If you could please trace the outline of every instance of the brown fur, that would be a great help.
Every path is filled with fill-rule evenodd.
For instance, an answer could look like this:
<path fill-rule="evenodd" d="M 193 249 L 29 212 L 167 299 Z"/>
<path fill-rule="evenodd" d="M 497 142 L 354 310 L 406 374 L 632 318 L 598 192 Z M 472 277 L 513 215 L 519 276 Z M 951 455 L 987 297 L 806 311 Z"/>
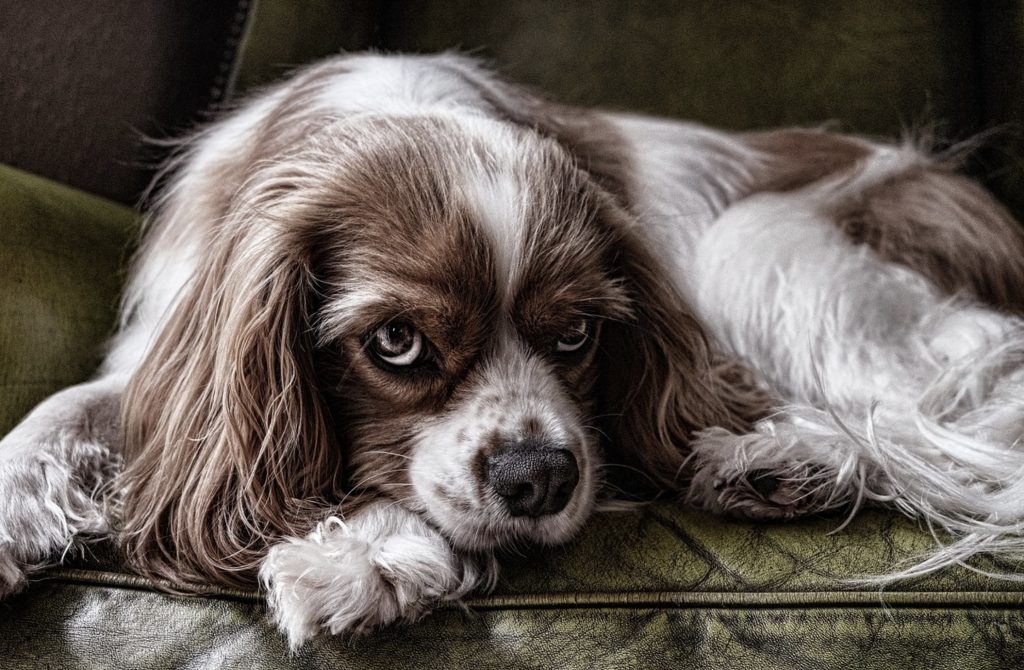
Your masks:
<path fill-rule="evenodd" d="M 698 431 L 715 425 L 742 433 L 774 406 L 749 369 L 714 352 L 692 310 L 637 236 L 629 210 L 632 172 L 625 143 L 600 116 L 556 106 L 491 79 L 469 65 L 457 71 L 480 90 L 485 102 L 534 153 L 524 160 L 536 200 L 527 215 L 527 241 L 515 290 L 507 300 L 493 252 L 459 186 L 461 159 L 473 155 L 484 172 L 498 168 L 488 151 L 439 118 L 365 116 L 354 122 L 306 114 L 309 99 L 332 69 L 313 70 L 291 83 L 292 93 L 259 125 L 258 142 L 178 186 L 158 214 L 148 251 L 176 226 L 201 226 L 206 244 L 199 270 L 128 389 L 124 415 L 128 448 L 124 532 L 127 559 L 138 571 L 191 588 L 208 581 L 249 587 L 269 544 L 283 536 L 301 536 L 329 512 L 381 496 L 406 501 L 410 486 L 406 470 L 410 444 L 417 429 L 472 387 L 481 363 L 495 356 L 495 323 L 508 323 L 532 355 L 544 356 L 595 431 L 602 432 L 612 461 L 642 468 L 661 489 L 678 490 L 686 484 L 687 445 Z M 1024 241 L 1007 216 L 978 188 L 934 166 L 881 184 L 837 210 L 837 222 L 851 238 L 922 272 L 950 291 L 965 289 L 1002 304 L 1021 305 Z M 873 150 L 859 140 L 812 131 L 748 134 L 745 141 L 762 156 L 740 191 L 789 190 L 853 168 Z M 367 335 L 392 320 L 411 320 L 438 352 L 437 371 L 408 377 L 394 376 L 366 356 Z M 583 316 L 602 320 L 596 346 L 575 357 L 550 356 L 557 337 Z M 354 311 L 332 311 L 345 297 L 370 285 L 380 298 Z"/>
<path fill-rule="evenodd" d="M 628 204 L 631 185 L 629 154 L 625 142 L 608 122 L 600 115 L 590 111 L 553 102 L 523 86 L 512 85 L 482 68 L 480 63 L 466 59 L 450 66 L 453 72 L 474 88 L 497 116 L 556 140 L 569 152 L 578 167 L 587 173 L 622 205 Z"/>
<path fill-rule="evenodd" d="M 749 188 L 751 193 L 766 191 L 784 192 L 805 186 L 820 179 L 848 171 L 871 154 L 872 149 L 869 144 L 858 139 L 821 130 L 807 129 L 785 129 L 742 134 L 740 138 L 750 147 L 763 155 L 764 161 L 754 172 Z"/>
<path fill-rule="evenodd" d="M 426 119 L 370 120 L 309 135 L 313 153 L 321 151 L 318 141 L 331 142 L 330 154 L 348 158 L 323 173 L 305 174 L 302 165 L 324 168 L 318 160 L 296 155 L 294 163 L 256 163 L 229 205 L 227 217 L 208 233 L 210 243 L 194 279 L 130 386 L 125 405 L 130 465 L 122 480 L 125 487 L 123 539 L 129 563 L 140 572 L 190 589 L 209 581 L 235 586 L 250 586 L 268 544 L 281 536 L 300 536 L 354 493 L 407 499 L 406 456 L 412 433 L 474 379 L 474 365 L 486 358 L 499 307 L 495 263 L 454 187 L 447 164 L 467 148 L 456 130 Z M 571 156 L 550 143 L 529 165 L 545 198 L 531 210 L 523 271 L 514 299 L 504 308 L 525 342 L 542 353 L 580 316 L 622 319 L 627 313 L 627 295 L 645 299 L 657 280 L 640 271 L 644 287 L 636 288 L 617 254 L 626 225 L 608 223 L 618 207 L 579 170 Z M 433 376 L 402 380 L 380 369 L 364 355 L 365 333 L 393 318 L 410 318 L 438 350 L 441 369 Z M 660 347 L 684 350 L 672 371 L 686 371 L 670 383 L 671 403 L 684 404 L 688 430 L 704 421 L 731 424 L 709 388 L 700 349 L 663 332 Z M 577 359 L 559 361 L 558 370 L 585 410 L 591 408 L 599 353 L 589 349 Z M 328 307 L 352 289 L 367 285 L 381 287 L 383 302 L 346 315 L 333 315 Z M 676 433 L 672 406 L 658 416 L 669 428 L 648 427 L 673 444 L 676 468 L 683 432 Z M 627 432 L 650 423 L 642 408 L 628 403 Z M 661 348 L 648 363 L 660 367 L 669 355 Z M 658 325 L 667 329 L 679 324 L 666 312 Z M 707 399 L 717 409 L 706 412 L 693 398 Z M 645 341 L 651 336 L 645 323 L 634 335 Z"/>
<path fill-rule="evenodd" d="M 128 562 L 141 573 L 189 586 L 211 581 L 232 586 L 248 586 L 265 549 L 265 538 L 307 526 L 309 510 L 340 498 L 341 459 L 329 417 L 324 411 L 312 362 L 308 318 L 313 292 L 312 279 L 285 239 L 260 268 L 249 264 L 242 251 L 243 240 L 231 235 L 207 257 L 204 268 L 160 335 L 145 363 L 133 378 L 126 397 L 126 439 L 131 464 L 124 477 L 125 486 L 123 538 Z"/>
<path fill-rule="evenodd" d="M 738 361 L 723 361 L 712 351 L 701 326 L 682 297 L 664 284 L 664 273 L 629 229 L 628 220 L 621 213 L 613 218 L 616 273 L 629 293 L 635 312 L 629 320 L 609 322 L 602 336 L 598 354 L 603 398 L 601 422 L 614 460 L 640 466 L 662 486 L 679 491 L 685 484 L 686 446 L 698 430 L 717 425 L 743 431 L 771 410 L 774 401 L 754 382 L 754 375 Z M 573 155 L 575 162 L 621 207 L 628 209 L 633 179 L 627 143 L 601 115 L 549 101 L 521 87 L 511 86 L 480 70 L 478 65 L 467 61 L 458 70 L 467 82 L 479 89 L 487 102 L 502 117 L 556 139 Z M 825 154 L 806 166 L 793 166 L 785 180 L 794 181 L 842 160 Z M 793 137 L 774 149 L 796 158 L 800 149 L 812 144 L 801 137 Z M 840 153 L 858 153 L 844 145 Z"/>
<path fill-rule="evenodd" d="M 921 165 L 869 189 L 852 201 L 837 204 L 834 216 L 838 226 L 856 243 L 868 245 L 885 260 L 905 265 L 924 275 L 948 293 L 967 292 L 993 305 L 1018 312 L 1024 311 L 1024 230 L 986 190 L 969 179 L 953 173 L 953 166 L 922 157 Z M 873 152 L 872 146 L 860 139 L 819 130 L 789 129 L 743 134 L 743 141 L 766 158 L 751 182 L 749 191 L 787 191 L 800 188 L 820 179 L 848 173 Z"/>
<path fill-rule="evenodd" d="M 700 429 L 716 426 L 743 433 L 773 408 L 773 399 L 753 381 L 753 377 L 739 361 L 721 361 L 711 347 L 701 325 L 681 297 L 665 285 L 664 274 L 638 241 L 625 235 L 616 242 L 619 253 L 617 260 L 634 298 L 635 317 L 626 323 L 608 323 L 601 345 L 601 360 L 604 412 L 612 461 L 638 466 L 662 488 L 680 492 L 686 484 L 687 446 Z"/>
<path fill-rule="evenodd" d="M 459 338 L 475 337 L 460 302 L 476 309 L 489 300 L 476 289 L 490 285 L 466 263 L 474 247 L 459 220 L 442 223 L 437 203 L 412 201 L 406 211 L 376 209 L 383 203 L 403 202 L 387 196 L 399 191 L 433 198 L 439 187 L 415 181 L 435 175 L 414 160 L 433 162 L 430 156 L 398 156 L 383 146 L 360 174 L 349 174 L 335 190 L 325 188 L 320 175 L 293 174 L 293 181 L 267 180 L 276 186 L 264 188 L 256 178 L 248 193 L 240 193 L 230 216 L 215 235 L 199 272 L 131 384 L 125 405 L 130 465 L 123 478 L 126 489 L 123 536 L 128 560 L 139 573 L 172 580 L 186 589 L 210 580 L 236 586 L 250 586 L 269 541 L 284 535 L 303 536 L 320 516 L 347 496 L 342 474 L 343 451 L 323 389 L 335 399 L 346 385 L 360 384 L 368 403 L 344 406 L 345 434 L 357 449 L 348 475 L 359 488 L 400 487 L 401 457 L 409 430 L 443 391 L 434 385 L 399 385 L 361 357 L 363 331 L 375 323 L 367 320 L 324 345 L 317 336 L 314 318 L 323 286 L 339 286 L 355 266 L 365 273 L 393 267 L 390 277 L 375 276 L 419 308 L 427 330 L 443 346 L 456 323 Z M 390 454 L 390 459 L 374 455 L 365 469 L 357 454 L 372 451 Z M 437 239 L 425 233 L 431 226 L 454 233 Z M 269 229 L 265 248 L 254 249 L 254 240 Z M 440 304 L 457 311 L 446 313 L 424 307 Z M 379 422 L 380 415 L 396 416 L 397 421 Z M 424 251 L 440 266 L 424 262 Z M 407 180 L 399 185 L 388 180 L 400 176 Z M 450 272 L 444 272 L 444 258 L 450 258 Z M 407 262 L 394 268 L 396 258 Z"/>
<path fill-rule="evenodd" d="M 918 168 L 866 191 L 856 201 L 844 204 L 835 214 L 839 227 L 855 242 L 866 244 L 887 260 L 905 265 L 917 271 L 949 293 L 967 292 L 990 304 L 1017 312 L 1024 312 L 1024 231 L 1004 208 L 979 185 L 940 166 Z"/>

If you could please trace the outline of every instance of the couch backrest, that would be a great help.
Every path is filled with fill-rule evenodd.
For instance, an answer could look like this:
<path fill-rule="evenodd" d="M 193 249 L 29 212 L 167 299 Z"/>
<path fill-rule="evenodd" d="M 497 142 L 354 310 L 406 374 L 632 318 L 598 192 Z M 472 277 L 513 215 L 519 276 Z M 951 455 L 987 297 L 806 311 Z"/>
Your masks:
<path fill-rule="evenodd" d="M 425 52 L 456 48 L 487 57 L 513 78 L 536 86 L 561 101 L 649 112 L 738 129 L 831 122 L 846 131 L 891 136 L 934 125 L 940 136 L 956 141 L 995 127 L 1002 131 L 969 167 L 989 182 L 1019 215 L 1024 214 L 1024 81 L 1024 4 L 1018 0 L 918 0 L 912 3 L 889 0 L 729 0 L 673 0 L 564 2 L 557 0 L 437 0 L 374 2 L 363 0 L 260 0 L 255 6 L 235 64 L 232 81 L 236 95 L 279 75 L 288 67 L 340 49 L 360 49 L 368 45 L 387 50 Z"/>
<path fill-rule="evenodd" d="M 136 130 L 171 130 L 201 116 L 200 106 L 229 95 L 239 96 L 292 68 L 343 48 L 427 51 L 457 48 L 487 57 L 513 78 L 536 86 L 559 100 L 681 117 L 735 129 L 833 121 L 844 130 L 889 136 L 936 121 L 943 134 L 956 140 L 995 126 L 1011 127 L 974 166 L 1016 205 L 1024 205 L 1024 144 L 1017 124 L 1024 120 L 1024 0 L 914 0 L 786 0 L 670 0 L 565 2 L 561 0 L 232 0 L 188 1 L 140 0 L 133 7 L 154 6 L 219 22 L 231 17 L 235 28 L 212 30 L 191 48 L 181 39 L 179 64 L 208 87 L 208 95 L 170 96 L 163 106 L 132 100 L 130 87 L 117 88 L 118 104 L 139 113 L 118 120 L 119 133 L 133 140 L 139 160 L 117 154 L 119 179 L 136 178 L 129 188 L 103 187 L 129 201 L 145 162 Z M 62 140 L 68 153 L 99 133 L 94 115 L 81 115 L 85 122 L 65 119 L 63 128 L 46 129 L 47 118 L 21 124 L 23 131 Z M 128 40 L 136 26 L 113 26 L 95 45 Z M 199 48 L 221 60 L 213 76 L 192 61 Z M 100 155 L 74 169 L 101 171 L 108 157 Z M 90 180 L 65 171 L 55 176 L 90 188 Z M 10 160 L 3 133 L 0 129 L 0 162 Z M 189 26 L 189 21 L 168 18 L 164 25 Z M 7 113 L 28 114 L 25 101 Z M 95 12 L 114 5 L 89 1 Z M 152 66 L 168 71 L 167 56 Z M 223 42 L 220 49 L 208 46 L 210 40 Z M 126 163 L 137 173 L 122 175 Z M 63 105 L 80 104 L 72 95 Z M 92 140 L 87 150 L 101 151 Z"/>
<path fill-rule="evenodd" d="M 367 18 L 367 3 L 302 0 L 260 0 L 238 58 L 236 84 L 239 91 L 276 76 L 281 64 L 302 62 L 362 42 L 397 51 L 435 51 L 456 47 L 488 57 L 514 78 L 537 86 L 563 101 L 645 111 L 736 128 L 747 128 L 835 119 L 858 131 L 889 133 L 929 116 L 945 119 L 958 128 L 974 129 L 983 122 L 982 82 L 978 75 L 977 12 L 966 2 L 901 2 L 870 0 L 857 2 L 717 0 L 622 2 L 618 0 L 592 0 L 588 2 L 444 0 L 386 3 L 382 13 Z M 345 26 L 357 36 L 332 28 L 334 34 L 322 35 L 324 25 Z M 302 29 L 303 24 L 316 31 L 312 36 Z"/>

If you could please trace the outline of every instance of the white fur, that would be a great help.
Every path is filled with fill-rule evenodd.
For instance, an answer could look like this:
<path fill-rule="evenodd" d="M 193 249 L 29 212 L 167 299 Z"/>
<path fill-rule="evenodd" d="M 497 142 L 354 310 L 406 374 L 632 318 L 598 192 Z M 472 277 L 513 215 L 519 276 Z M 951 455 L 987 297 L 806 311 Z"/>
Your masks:
<path fill-rule="evenodd" d="M 463 115 L 483 107 L 479 95 L 453 70 L 446 67 L 447 60 L 444 56 L 431 58 L 398 55 L 387 57 L 372 55 L 357 55 L 346 59 L 347 75 L 335 77 L 325 85 L 318 98 L 325 111 L 336 115 L 357 113 L 380 112 L 392 114 L 417 113 L 426 110 L 451 110 Z"/>
<path fill-rule="evenodd" d="M 596 487 L 594 438 L 586 433 L 577 410 L 567 398 L 553 371 L 535 357 L 528 356 L 514 336 L 506 335 L 497 351 L 478 374 L 478 380 L 463 400 L 440 417 L 428 419 L 414 442 L 409 470 L 416 506 L 459 547 L 475 551 L 513 542 L 524 537 L 546 544 L 562 543 L 578 530 L 592 511 Z M 537 424 L 541 435 L 571 452 L 578 462 L 580 480 L 571 499 L 561 512 L 536 519 L 510 516 L 493 492 L 481 489 L 473 475 L 473 460 L 493 435 L 513 443 L 528 437 L 524 427 L 529 420 Z M 438 486 L 445 490 L 446 496 L 437 495 Z"/>
<path fill-rule="evenodd" d="M 761 158 L 749 148 L 729 136 L 695 124 L 626 114 L 611 114 L 606 118 L 628 141 L 634 169 L 631 192 L 636 201 L 632 208 L 639 221 L 639 232 L 674 284 L 692 301 L 696 277 L 692 269 L 698 239 L 723 209 L 736 200 Z"/>
<path fill-rule="evenodd" d="M 328 518 L 304 539 L 292 538 L 271 548 L 260 572 L 274 619 L 294 649 L 323 629 L 335 634 L 361 632 L 399 621 L 414 621 L 441 601 L 459 598 L 481 585 L 492 585 L 496 575 L 492 559 L 485 557 L 479 561 L 454 553 L 446 539 L 420 517 L 390 502 L 378 502 L 368 506 L 351 519 Z"/>
<path fill-rule="evenodd" d="M 732 435 L 720 429 L 706 430 L 693 447 L 698 473 L 689 497 L 706 508 L 721 511 L 731 507 L 750 515 L 787 517 L 797 507 L 826 509 L 873 500 L 893 504 L 964 539 L 912 568 L 877 579 L 884 581 L 927 572 L 999 545 L 1004 553 L 1024 527 L 1024 451 L 1018 445 L 1024 433 L 1024 321 L 958 298 L 946 298 L 922 276 L 851 244 L 828 218 L 825 207 L 922 159 L 908 150 L 878 155 L 850 180 L 815 185 L 794 193 L 753 195 L 724 211 L 700 241 L 696 256 L 698 264 L 697 305 L 702 318 L 729 349 L 752 363 L 793 404 L 749 435 Z M 771 473 L 785 482 L 768 506 L 754 493 L 737 500 L 736 489 L 751 472 Z"/>
<path fill-rule="evenodd" d="M 513 175 L 506 173 L 488 173 L 478 169 L 474 174 L 464 175 L 467 199 L 476 212 L 482 229 L 489 238 L 497 265 L 497 275 L 503 289 L 500 294 L 503 300 L 507 302 L 518 283 L 522 256 L 525 244 L 525 231 L 523 210 L 530 197 L 524 184 Z"/>
<path fill-rule="evenodd" d="M 942 526 L 962 539 L 903 575 L 927 572 L 985 550 L 1023 553 L 1024 455 L 1019 445 L 1024 416 L 1024 337 L 1020 321 L 960 298 L 946 299 L 925 278 L 852 245 L 836 229 L 826 207 L 925 159 L 911 151 L 880 148 L 852 179 L 821 183 L 785 194 L 761 194 L 736 202 L 763 158 L 727 135 L 690 124 L 625 115 L 603 117 L 624 137 L 634 170 L 628 188 L 636 226 L 672 284 L 691 302 L 721 347 L 747 359 L 792 406 L 745 436 L 710 427 L 693 446 L 697 474 L 689 497 L 707 509 L 785 517 L 809 499 L 819 509 L 879 500 Z M 327 519 L 305 538 L 286 540 L 271 549 L 261 571 L 275 620 L 294 647 L 323 628 L 335 634 L 416 618 L 434 603 L 493 581 L 493 565 L 478 566 L 451 545 L 476 548 L 474 536 L 535 521 L 503 519 L 468 483 L 469 458 L 489 433 L 533 417 L 565 440 L 580 463 L 581 483 L 566 509 L 532 530 L 539 541 L 562 541 L 582 525 L 594 502 L 594 446 L 550 371 L 524 361 L 510 337 L 471 395 L 444 418 L 425 423 L 414 448 L 410 471 L 418 514 L 394 504 L 372 504 L 349 519 Z M 146 248 L 128 288 L 124 319 L 98 382 L 65 391 L 46 401 L 0 443 L 0 596 L 23 584 L 25 572 L 71 544 L 78 535 L 107 531 L 106 507 L 93 491 L 116 465 L 116 451 L 85 431 L 97 391 L 117 396 L 195 272 L 197 256 L 216 227 L 203 197 L 218 180 L 218 169 L 242 147 L 257 142 L 260 124 L 297 84 L 290 82 L 271 90 L 196 137 L 174 166 L 184 166 L 157 204 L 175 203 L 173 233 Z M 326 124 L 355 115 L 430 113 L 455 118 L 490 139 L 499 163 L 518 149 L 513 136 L 458 70 L 471 66 L 454 56 L 391 57 L 368 55 L 329 61 L 313 70 L 326 75 L 308 115 Z M 520 248 L 522 187 L 507 175 L 464 175 L 463 181 L 500 256 L 502 277 L 511 285 Z M 323 329 L 339 328 L 351 311 L 377 300 L 375 287 L 361 287 L 326 317 Z M 778 474 L 785 482 L 768 502 L 744 493 L 742 483 L 755 471 Z M 460 516 L 435 494 L 439 483 L 473 510 Z M 481 398 L 498 395 L 503 412 L 487 414 Z M 324 161 L 343 159 L 322 147 Z M 248 252 L 258 261 L 262 248 L 256 243 Z M 282 164 L 282 184 L 292 176 Z"/>
<path fill-rule="evenodd" d="M 55 553 L 63 555 L 74 550 L 76 543 L 105 534 L 109 529 L 108 500 L 103 487 L 116 471 L 119 455 L 103 434 L 107 427 L 92 431 L 89 422 L 97 405 L 105 403 L 123 387 L 123 378 L 111 376 L 60 391 L 43 402 L 0 442 L 0 598 L 24 587 L 26 574 L 46 564 Z M 104 411 L 103 422 L 110 420 Z"/>

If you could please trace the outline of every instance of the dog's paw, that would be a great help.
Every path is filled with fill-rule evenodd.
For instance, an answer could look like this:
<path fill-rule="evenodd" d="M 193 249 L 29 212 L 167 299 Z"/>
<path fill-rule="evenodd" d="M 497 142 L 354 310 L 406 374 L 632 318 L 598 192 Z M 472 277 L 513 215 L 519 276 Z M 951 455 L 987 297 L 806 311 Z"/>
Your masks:
<path fill-rule="evenodd" d="M 100 484 L 111 475 L 115 462 L 105 448 L 93 444 L 61 439 L 25 448 L 6 439 L 0 445 L 0 598 L 16 592 L 25 586 L 28 574 L 61 557 L 80 537 L 101 535 L 109 531 L 105 505 L 98 495 Z"/>
<path fill-rule="evenodd" d="M 0 461 L 0 599 L 22 590 L 27 583 L 27 575 L 45 556 L 67 540 L 68 536 L 58 518 L 47 504 L 45 493 L 50 489 L 44 467 L 34 461 Z"/>
<path fill-rule="evenodd" d="M 360 634 L 397 622 L 411 622 L 428 612 L 438 601 L 464 592 L 473 586 L 467 582 L 468 571 L 443 538 L 419 519 L 407 520 L 397 529 L 364 522 L 358 516 L 351 524 L 332 517 L 304 539 L 289 539 L 271 548 L 260 570 L 260 579 L 266 590 L 272 615 L 279 629 L 287 635 L 291 648 L 296 648 L 323 629 L 334 634 Z"/>
<path fill-rule="evenodd" d="M 0 600 L 19 591 L 26 585 L 27 581 L 25 567 L 16 557 L 13 542 L 0 543 Z"/>
<path fill-rule="evenodd" d="M 792 460 L 781 456 L 772 435 L 759 433 L 737 436 L 720 429 L 711 429 L 702 432 L 694 446 L 695 450 L 691 463 L 692 475 L 686 498 L 691 503 L 711 512 L 754 520 L 788 520 L 841 507 L 848 502 L 844 487 L 840 486 L 836 473 L 826 466 L 802 460 Z"/>
<path fill-rule="evenodd" d="M 705 471 L 695 476 L 688 498 L 703 508 L 714 512 L 752 520 L 788 520 L 822 511 L 830 506 L 826 505 L 828 481 L 816 481 L 813 474 L 804 473 L 798 476 L 791 473 L 782 473 L 769 470 L 754 470 L 729 477 L 716 476 L 713 472 Z"/>

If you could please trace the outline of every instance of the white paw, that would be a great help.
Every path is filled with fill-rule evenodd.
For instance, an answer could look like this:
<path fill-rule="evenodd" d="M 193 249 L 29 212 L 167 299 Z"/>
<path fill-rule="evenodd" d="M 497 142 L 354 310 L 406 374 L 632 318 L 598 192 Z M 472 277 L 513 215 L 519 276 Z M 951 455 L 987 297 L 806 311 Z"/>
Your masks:
<path fill-rule="evenodd" d="M 392 623 L 413 621 L 423 615 L 440 600 L 462 594 L 474 586 L 477 580 L 474 570 L 468 570 L 442 537 L 420 520 L 402 511 L 403 518 L 398 527 L 366 522 L 362 514 L 348 524 L 333 516 L 304 539 L 291 538 L 271 548 L 260 570 L 260 579 L 268 593 L 269 606 L 275 622 L 294 649 L 323 629 L 333 634 L 360 634 Z"/>
<path fill-rule="evenodd" d="M 15 592 L 25 586 L 27 574 L 51 561 L 60 559 L 79 536 L 105 534 L 109 529 L 104 503 L 97 497 L 100 484 L 113 474 L 114 461 L 104 447 L 65 439 L 33 447 L 31 453 L 23 448 L 16 450 L 11 440 L 5 440 L 0 446 L 0 598 Z"/>

